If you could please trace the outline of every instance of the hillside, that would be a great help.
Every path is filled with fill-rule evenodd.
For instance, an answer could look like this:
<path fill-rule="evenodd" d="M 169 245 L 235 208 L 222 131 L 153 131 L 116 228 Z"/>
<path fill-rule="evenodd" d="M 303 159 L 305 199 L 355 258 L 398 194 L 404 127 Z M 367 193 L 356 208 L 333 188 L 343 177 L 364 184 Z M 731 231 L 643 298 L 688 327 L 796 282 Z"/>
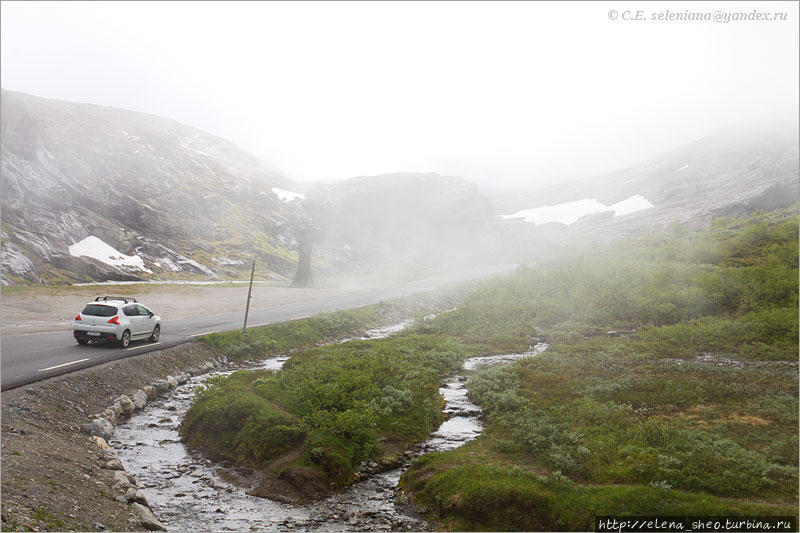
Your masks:
<path fill-rule="evenodd" d="M 589 214 L 584 218 L 568 225 L 578 231 L 634 233 L 646 228 L 665 227 L 674 222 L 702 228 L 714 218 L 720 216 L 742 216 L 760 210 L 771 210 L 790 206 L 798 201 L 798 121 L 794 119 L 745 128 L 741 127 L 721 129 L 706 137 L 634 166 L 607 174 L 531 192 L 496 202 L 498 212 L 506 215 L 569 203 L 565 208 Z M 643 199 L 652 204 L 651 208 L 614 214 L 611 209 L 621 201 Z"/>
<path fill-rule="evenodd" d="M 552 250 L 678 223 L 703 228 L 714 218 L 788 207 L 798 202 L 798 133 L 796 123 L 720 130 L 707 137 L 627 169 L 490 202 L 471 181 L 430 173 L 395 173 L 313 184 L 304 197 L 288 177 L 227 141 L 169 119 L 131 111 L 47 99 L 2 90 L 0 181 L 2 216 L 0 283 L 55 283 L 102 280 L 197 279 L 207 280 L 245 278 L 251 258 L 256 256 L 259 279 L 290 280 L 297 264 L 298 238 L 308 223 L 314 226 L 312 263 L 315 276 L 369 275 L 411 278 L 487 262 L 537 261 Z"/>
<path fill-rule="evenodd" d="M 287 248 L 291 241 L 284 204 L 271 188 L 291 188 L 292 182 L 275 169 L 223 139 L 165 118 L 125 110 L 53 100 L 2 90 L 2 159 L 0 163 L 0 187 L 2 191 L 2 282 L 29 281 L 71 281 L 181 277 L 236 278 L 255 253 L 266 275 L 289 276 L 293 270 L 293 255 Z M 80 244 L 70 254 L 70 246 Z"/>
<path fill-rule="evenodd" d="M 256 255 L 258 278 L 291 279 L 296 266 L 298 228 L 309 215 L 316 227 L 313 261 L 315 276 L 372 273 L 383 276 L 401 271 L 405 277 L 424 276 L 448 267 L 470 266 L 489 257 L 496 258 L 501 232 L 490 202 L 467 180 L 436 175 L 407 173 L 356 178 L 314 185 L 307 196 L 293 192 L 298 186 L 275 169 L 225 140 L 165 118 L 125 110 L 46 99 L 9 91 L 2 91 L 2 155 L 0 179 L 2 190 L 2 268 L 0 283 L 160 279 L 234 279 L 247 276 L 250 259 Z"/>
<path fill-rule="evenodd" d="M 489 258 L 497 262 L 505 247 L 504 236 L 491 204 L 475 184 L 461 178 L 445 176 L 433 173 L 396 173 L 373 176 L 364 176 L 342 181 L 315 184 L 308 192 L 309 212 L 319 227 L 319 241 L 323 251 L 329 254 L 338 253 L 338 260 L 349 264 L 356 269 L 396 269 L 421 273 L 484 262 Z"/>

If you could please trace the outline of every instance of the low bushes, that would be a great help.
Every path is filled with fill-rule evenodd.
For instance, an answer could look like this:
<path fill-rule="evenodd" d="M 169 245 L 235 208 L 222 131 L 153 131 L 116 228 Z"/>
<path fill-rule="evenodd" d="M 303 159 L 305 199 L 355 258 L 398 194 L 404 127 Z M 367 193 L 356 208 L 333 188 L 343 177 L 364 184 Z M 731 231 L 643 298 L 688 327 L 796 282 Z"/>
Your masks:
<path fill-rule="evenodd" d="M 488 427 L 481 437 L 457 450 L 427 457 L 413 465 L 401 481 L 445 528 L 473 530 L 590 530 L 594 515 L 796 514 L 798 471 L 798 397 L 797 218 L 767 214 L 745 221 L 719 222 L 709 232 L 679 232 L 626 243 L 592 257 L 573 257 L 566 263 L 519 271 L 507 281 L 487 283 L 462 307 L 432 328 L 437 333 L 478 340 L 488 346 L 496 339 L 521 343 L 534 327 L 546 333 L 554 344 L 540 356 L 478 373 L 468 383 L 470 397 L 484 408 Z M 480 323 L 481 308 L 489 309 L 487 324 Z M 622 331 L 618 337 L 601 334 L 613 328 Z"/>
<path fill-rule="evenodd" d="M 457 343 L 433 336 L 408 334 L 389 339 L 370 341 L 353 341 L 310 349 L 292 357 L 280 372 L 237 372 L 226 378 L 216 378 L 200 393 L 184 419 L 180 432 L 188 443 L 211 454 L 254 466 L 266 466 L 274 459 L 294 446 L 302 447 L 299 464 L 316 467 L 331 481 L 341 484 L 350 483 L 354 470 L 362 460 L 379 458 L 385 451 L 380 442 L 391 441 L 401 451 L 414 442 L 424 439 L 441 421 L 441 401 L 438 390 L 442 375 L 459 367 L 464 353 L 470 351 Z"/>

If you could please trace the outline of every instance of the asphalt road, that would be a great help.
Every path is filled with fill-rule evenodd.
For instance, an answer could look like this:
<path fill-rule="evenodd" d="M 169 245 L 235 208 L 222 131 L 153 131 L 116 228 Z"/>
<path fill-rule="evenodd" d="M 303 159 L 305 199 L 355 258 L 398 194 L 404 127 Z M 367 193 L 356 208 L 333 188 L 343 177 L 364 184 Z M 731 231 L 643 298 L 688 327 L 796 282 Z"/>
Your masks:
<path fill-rule="evenodd" d="M 194 338 L 209 333 L 241 328 L 245 311 L 214 315 L 194 317 L 178 320 L 162 320 L 162 333 L 159 342 L 135 341 L 125 350 L 111 344 L 104 344 L 81 346 L 74 341 L 71 330 L 9 336 L 3 337 L 0 346 L 0 372 L 3 391 L 31 383 L 115 360 L 163 349 L 190 341 Z M 310 316 L 320 313 L 360 307 L 417 293 L 430 291 L 449 283 L 463 282 L 513 270 L 517 265 L 496 265 L 465 270 L 437 277 L 420 280 L 400 285 L 278 306 L 249 310 L 248 327 L 278 323 Z"/>

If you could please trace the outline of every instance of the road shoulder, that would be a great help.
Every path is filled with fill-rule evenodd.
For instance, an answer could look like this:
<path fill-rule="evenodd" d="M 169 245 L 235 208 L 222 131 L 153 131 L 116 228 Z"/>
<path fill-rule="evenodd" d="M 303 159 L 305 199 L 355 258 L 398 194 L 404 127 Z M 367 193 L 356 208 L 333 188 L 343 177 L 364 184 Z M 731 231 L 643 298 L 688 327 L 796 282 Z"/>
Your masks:
<path fill-rule="evenodd" d="M 135 391 L 152 382 L 170 375 L 177 375 L 212 358 L 214 354 L 203 342 L 193 342 L 165 350 L 116 361 L 8 391 L 2 393 L 2 530 L 141 530 L 143 526 L 140 517 L 124 499 L 125 490 L 115 487 L 115 470 L 106 468 L 108 461 L 100 447 L 81 429 L 91 414 L 100 413 L 122 395 L 132 396 Z"/>

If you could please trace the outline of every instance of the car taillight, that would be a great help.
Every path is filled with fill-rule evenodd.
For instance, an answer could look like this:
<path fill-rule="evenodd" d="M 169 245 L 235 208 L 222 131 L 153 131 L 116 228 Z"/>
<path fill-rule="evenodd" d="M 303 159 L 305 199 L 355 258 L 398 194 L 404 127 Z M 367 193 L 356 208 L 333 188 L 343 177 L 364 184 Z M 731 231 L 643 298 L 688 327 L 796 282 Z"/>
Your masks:
<path fill-rule="evenodd" d="M 80 314 L 76 315 L 76 316 L 74 320 L 79 321 L 81 321 L 82 320 Z"/>
<path fill-rule="evenodd" d="M 120 325 L 120 323 L 118 321 L 118 316 L 115 316 L 108 320 L 107 323 L 112 324 Z"/>

